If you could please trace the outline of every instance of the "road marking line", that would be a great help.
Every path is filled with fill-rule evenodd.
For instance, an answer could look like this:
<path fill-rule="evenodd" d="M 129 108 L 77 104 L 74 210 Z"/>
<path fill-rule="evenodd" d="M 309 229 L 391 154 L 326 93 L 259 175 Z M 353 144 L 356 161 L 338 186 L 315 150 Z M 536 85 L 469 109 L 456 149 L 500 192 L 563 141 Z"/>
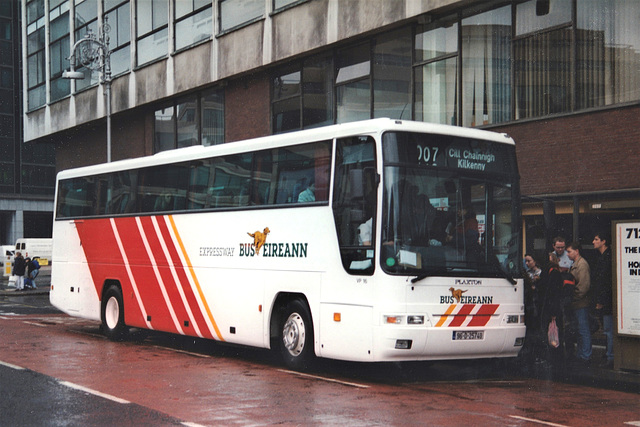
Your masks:
<path fill-rule="evenodd" d="M 25 368 L 15 365 L 11 364 L 6 362 L 0 361 L 0 365 L 11 368 L 11 369 L 18 370 L 25 370 Z"/>
<path fill-rule="evenodd" d="M 313 375 L 292 371 L 282 369 L 278 369 L 279 372 L 281 372 L 299 376 L 309 378 L 330 382 L 336 383 L 353 387 L 362 388 L 368 388 L 371 386 L 355 383 L 329 378 Z"/>
<path fill-rule="evenodd" d="M 41 327 L 45 327 L 46 329 L 47 325 L 44 325 L 39 323 L 27 321 L 23 321 L 23 323 L 37 326 Z"/>
<path fill-rule="evenodd" d="M 174 352 L 181 353 L 197 357 L 204 358 L 210 358 L 211 356 L 209 355 L 196 353 L 178 349 L 156 345 L 153 347 L 157 348 Z"/>
<path fill-rule="evenodd" d="M 636 426 L 640 426 L 640 421 L 626 421 L 628 422 L 624 422 L 624 424 L 629 425 Z"/>
<path fill-rule="evenodd" d="M 187 427 L 206 427 L 203 425 L 191 422 L 182 422 L 181 424 Z"/>
<path fill-rule="evenodd" d="M 554 423 L 541 420 L 524 417 L 514 415 L 510 415 L 511 418 L 519 419 L 520 420 L 527 421 L 535 423 L 549 426 L 560 427 L 568 427 L 568 426 L 561 424 Z"/>
<path fill-rule="evenodd" d="M 103 335 L 98 333 L 93 333 L 84 331 L 76 330 L 69 330 L 69 332 L 79 334 L 101 339 L 105 339 L 107 338 Z"/>
<path fill-rule="evenodd" d="M 98 391 L 66 381 L 59 381 L 60 384 L 76 390 L 83 391 L 90 394 L 110 400 L 117 403 L 126 404 L 132 403 L 128 401 L 108 394 L 106 394 Z"/>

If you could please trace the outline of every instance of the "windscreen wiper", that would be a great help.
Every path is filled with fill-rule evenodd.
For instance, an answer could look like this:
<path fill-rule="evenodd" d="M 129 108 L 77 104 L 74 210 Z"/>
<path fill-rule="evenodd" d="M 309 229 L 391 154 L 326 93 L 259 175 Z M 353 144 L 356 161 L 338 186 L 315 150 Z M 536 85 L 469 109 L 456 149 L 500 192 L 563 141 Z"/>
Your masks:
<path fill-rule="evenodd" d="M 495 257 L 491 258 L 495 261 L 491 264 L 500 275 L 508 280 L 512 285 L 516 285 L 518 283 L 517 282 L 509 272 L 504 270 L 500 264 L 499 260 Z"/>
<path fill-rule="evenodd" d="M 452 268 L 443 268 L 439 269 L 433 269 L 425 271 L 420 274 L 412 279 L 411 278 L 411 283 L 415 283 L 429 277 L 435 276 L 440 274 L 444 274 L 448 272 L 448 271 L 452 271 Z"/>

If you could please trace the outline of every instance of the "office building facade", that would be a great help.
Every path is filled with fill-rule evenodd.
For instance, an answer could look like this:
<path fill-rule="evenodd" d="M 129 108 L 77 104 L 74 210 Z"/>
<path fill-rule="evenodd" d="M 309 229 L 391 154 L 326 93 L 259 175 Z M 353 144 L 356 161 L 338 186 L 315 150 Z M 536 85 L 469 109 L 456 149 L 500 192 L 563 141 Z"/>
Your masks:
<path fill-rule="evenodd" d="M 55 183 L 55 163 L 54 144 L 47 142 L 24 144 L 22 133 L 23 118 L 23 105 L 21 93 L 22 62 L 21 57 L 21 13 L 19 0 L 0 1 L 0 244 L 14 244 L 19 237 L 51 237 L 54 187 Z"/>
<path fill-rule="evenodd" d="M 75 58 L 74 69 L 84 74 L 84 80 L 64 79 L 74 44 L 89 34 L 109 36 L 111 74 L 111 155 L 113 160 L 147 155 L 184 146 L 222 144 L 253 137 L 375 117 L 388 117 L 482 128 L 510 134 L 516 139 L 523 191 L 525 251 L 545 251 L 553 234 L 589 244 L 596 229 L 609 227 L 612 220 L 637 218 L 640 202 L 639 134 L 640 100 L 640 3 L 621 0 L 227 0 L 23 0 L 24 128 L 26 141 L 55 143 L 57 170 L 103 162 L 107 159 L 105 85 L 100 84 L 100 74 Z"/>

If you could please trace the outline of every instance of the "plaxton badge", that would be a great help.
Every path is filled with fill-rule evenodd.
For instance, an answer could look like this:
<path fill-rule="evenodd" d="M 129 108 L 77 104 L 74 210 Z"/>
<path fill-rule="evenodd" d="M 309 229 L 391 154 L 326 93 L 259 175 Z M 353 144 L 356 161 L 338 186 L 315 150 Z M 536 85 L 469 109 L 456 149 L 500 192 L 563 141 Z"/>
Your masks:
<path fill-rule="evenodd" d="M 470 286 L 481 285 L 483 284 L 482 280 L 476 279 L 455 279 L 455 282 L 454 282 L 456 286 Z"/>

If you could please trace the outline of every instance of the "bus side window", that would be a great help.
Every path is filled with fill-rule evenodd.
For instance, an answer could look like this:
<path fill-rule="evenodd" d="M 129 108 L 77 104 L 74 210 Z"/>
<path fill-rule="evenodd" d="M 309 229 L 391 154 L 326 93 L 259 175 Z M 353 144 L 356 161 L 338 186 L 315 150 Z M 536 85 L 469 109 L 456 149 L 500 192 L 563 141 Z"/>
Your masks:
<path fill-rule="evenodd" d="M 59 192 L 57 212 L 58 217 L 62 218 L 67 217 L 75 217 L 92 216 L 96 215 L 97 205 L 97 198 L 95 186 L 95 177 L 90 176 L 83 178 L 72 178 L 61 183 Z"/>
<path fill-rule="evenodd" d="M 277 162 L 274 162 L 272 177 L 272 186 L 276 188 L 274 200 L 269 204 L 327 202 L 329 191 L 328 187 L 331 153 L 330 155 L 331 141 L 323 141 L 314 143 L 278 149 Z"/>

